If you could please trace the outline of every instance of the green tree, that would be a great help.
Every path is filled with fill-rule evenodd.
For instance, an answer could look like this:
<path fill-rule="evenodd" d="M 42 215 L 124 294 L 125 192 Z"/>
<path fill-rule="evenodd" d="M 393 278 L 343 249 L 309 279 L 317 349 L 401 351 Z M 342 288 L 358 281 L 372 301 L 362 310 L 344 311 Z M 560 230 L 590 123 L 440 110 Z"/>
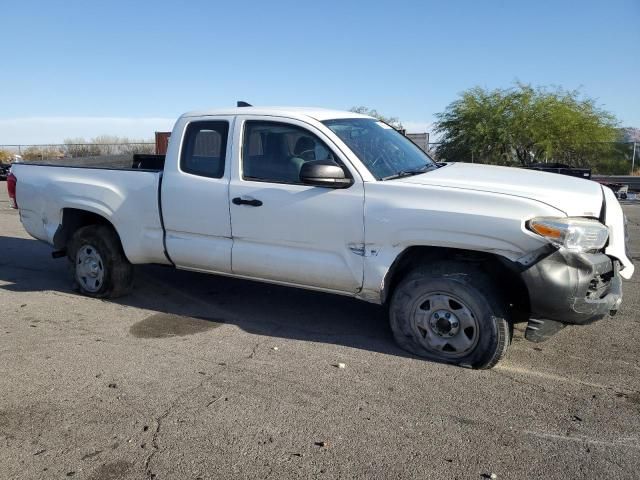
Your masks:
<path fill-rule="evenodd" d="M 376 110 L 363 106 L 357 106 L 350 109 L 351 112 L 357 113 L 370 116 L 380 120 L 386 123 L 391 126 L 397 130 L 402 130 L 403 126 L 400 120 L 396 117 L 389 117 L 384 115 L 380 113 Z"/>
<path fill-rule="evenodd" d="M 469 161 L 473 159 L 483 163 L 527 165 L 534 162 L 555 161 L 572 165 L 587 165 L 610 151 L 611 145 L 618 137 L 617 121 L 613 115 L 598 107 L 594 100 L 583 96 L 577 91 L 567 91 L 561 88 L 534 87 L 530 85 L 518 83 L 513 88 L 490 90 L 478 87 L 465 91 L 441 113 L 437 114 L 436 133 L 440 135 L 441 143 L 437 149 L 439 158 L 451 161 Z"/>

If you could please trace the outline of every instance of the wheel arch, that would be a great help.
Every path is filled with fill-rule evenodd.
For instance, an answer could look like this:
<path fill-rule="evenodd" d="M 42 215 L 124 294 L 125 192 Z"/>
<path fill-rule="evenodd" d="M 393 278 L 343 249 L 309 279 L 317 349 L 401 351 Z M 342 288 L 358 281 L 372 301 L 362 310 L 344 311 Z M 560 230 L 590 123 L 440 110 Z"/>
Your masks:
<path fill-rule="evenodd" d="M 93 211 L 75 208 L 62 208 L 61 222 L 53 237 L 53 244 L 56 249 L 61 250 L 65 250 L 69 242 L 77 230 L 86 226 L 93 225 L 104 225 L 110 227 L 115 233 L 122 247 L 122 240 L 116 227 L 109 219 L 102 215 Z"/>
<path fill-rule="evenodd" d="M 507 301 L 512 307 L 515 321 L 527 321 L 530 308 L 530 304 L 528 290 L 522 279 L 515 263 L 506 258 L 499 255 L 487 252 L 453 248 L 428 246 L 411 246 L 402 251 L 395 259 L 385 275 L 381 295 L 382 304 L 387 304 L 391 298 L 395 289 L 403 278 L 412 270 L 419 266 L 425 266 L 432 262 L 449 260 L 467 262 L 480 265 L 504 294 Z"/>

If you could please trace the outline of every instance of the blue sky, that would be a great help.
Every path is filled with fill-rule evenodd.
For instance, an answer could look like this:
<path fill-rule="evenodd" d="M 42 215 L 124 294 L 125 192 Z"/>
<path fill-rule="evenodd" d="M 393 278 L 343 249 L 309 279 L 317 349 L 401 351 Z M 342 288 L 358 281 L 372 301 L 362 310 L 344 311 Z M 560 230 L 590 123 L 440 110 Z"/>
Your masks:
<path fill-rule="evenodd" d="M 0 143 L 54 142 L 69 137 L 114 134 L 151 138 L 153 130 L 169 128 L 172 120 L 187 110 L 232 105 L 240 98 L 258 105 L 305 105 L 345 109 L 362 104 L 399 118 L 413 130 L 423 130 L 461 91 L 472 86 L 505 87 L 516 80 L 541 85 L 559 85 L 569 89 L 580 88 L 619 118 L 623 125 L 640 127 L 640 0 L 575 1 L 330 1 L 232 1 L 138 2 L 104 1 L 5 2 L 1 8 L 3 31 L 0 53 L 3 67 L 0 79 Z"/>

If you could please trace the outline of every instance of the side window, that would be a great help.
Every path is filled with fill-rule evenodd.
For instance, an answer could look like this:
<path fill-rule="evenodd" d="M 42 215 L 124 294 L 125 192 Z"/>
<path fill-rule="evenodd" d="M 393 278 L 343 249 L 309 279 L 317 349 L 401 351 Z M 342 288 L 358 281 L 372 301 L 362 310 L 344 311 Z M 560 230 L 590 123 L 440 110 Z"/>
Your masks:
<path fill-rule="evenodd" d="M 247 121 L 244 128 L 242 158 L 243 179 L 258 180 L 279 183 L 300 183 L 300 170 L 305 162 L 317 160 L 337 162 L 331 150 L 314 134 L 303 128 L 284 123 L 264 121 Z"/>
<path fill-rule="evenodd" d="M 229 125 L 227 121 L 197 121 L 189 124 L 186 129 L 181 154 L 181 167 L 182 171 L 196 175 L 214 178 L 221 178 L 224 173 L 227 140 Z"/>

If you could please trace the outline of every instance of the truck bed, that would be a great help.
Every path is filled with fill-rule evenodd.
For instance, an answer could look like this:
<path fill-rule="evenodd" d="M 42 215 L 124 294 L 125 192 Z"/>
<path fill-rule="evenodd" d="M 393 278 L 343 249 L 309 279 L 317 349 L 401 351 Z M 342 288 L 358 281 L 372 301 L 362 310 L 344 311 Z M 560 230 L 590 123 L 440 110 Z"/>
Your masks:
<path fill-rule="evenodd" d="M 20 163 L 13 166 L 12 171 L 18 179 L 16 195 L 21 214 L 21 220 L 26 230 L 34 237 L 59 248 L 54 241 L 56 233 L 62 224 L 65 212 L 74 209 L 91 212 L 111 223 L 119 235 L 127 258 L 133 263 L 169 263 L 164 254 L 164 235 L 161 216 L 159 192 L 162 179 L 162 172 L 154 170 L 78 166 L 48 165 Z"/>
<path fill-rule="evenodd" d="M 149 154 L 116 154 L 112 155 L 104 155 L 83 157 L 65 158 L 53 158 L 23 161 L 19 162 L 30 165 L 53 166 L 63 167 L 80 168 L 114 169 L 121 170 L 129 170 L 133 169 L 138 170 L 162 171 L 164 169 L 165 155 Z"/>

